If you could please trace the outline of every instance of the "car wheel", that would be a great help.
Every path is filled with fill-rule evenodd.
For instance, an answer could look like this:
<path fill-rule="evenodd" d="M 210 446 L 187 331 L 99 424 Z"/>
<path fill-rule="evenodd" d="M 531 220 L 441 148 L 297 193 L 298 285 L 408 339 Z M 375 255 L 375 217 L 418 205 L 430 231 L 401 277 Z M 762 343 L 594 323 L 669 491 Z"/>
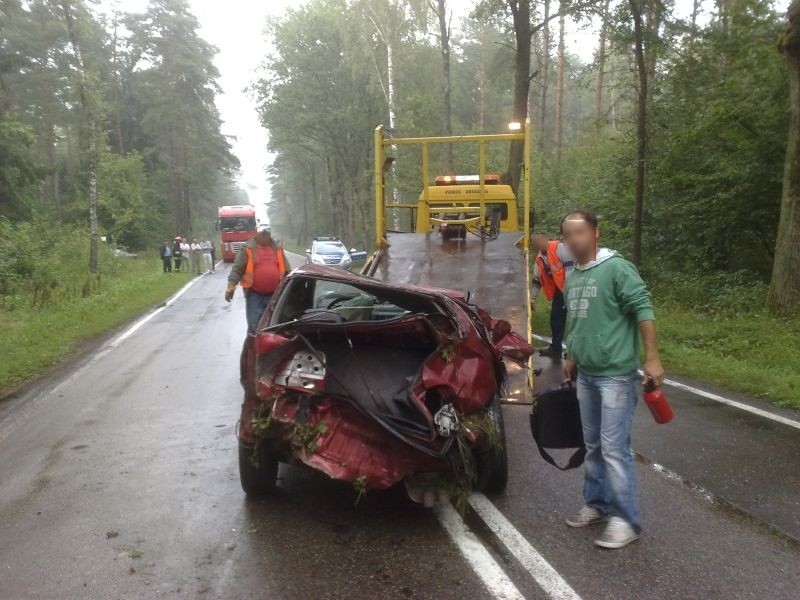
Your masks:
<path fill-rule="evenodd" d="M 243 491 L 249 496 L 260 497 L 268 494 L 274 490 L 276 482 L 279 462 L 277 458 L 262 444 L 255 448 L 239 443 L 239 468 L 240 480 Z"/>
<path fill-rule="evenodd" d="M 495 447 L 478 448 L 475 452 L 476 473 L 477 475 L 476 488 L 480 491 L 491 494 L 498 494 L 505 490 L 508 479 L 508 468 L 506 438 L 502 409 L 499 397 L 495 397 L 489 406 L 487 413 L 498 432 L 498 443 Z"/>

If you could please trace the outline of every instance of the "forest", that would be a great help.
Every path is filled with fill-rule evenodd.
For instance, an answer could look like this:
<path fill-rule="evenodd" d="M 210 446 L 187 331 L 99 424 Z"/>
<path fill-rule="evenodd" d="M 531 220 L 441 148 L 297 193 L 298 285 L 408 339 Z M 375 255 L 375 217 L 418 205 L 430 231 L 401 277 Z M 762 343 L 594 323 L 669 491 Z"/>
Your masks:
<path fill-rule="evenodd" d="M 298 247 L 317 232 L 337 232 L 352 240 L 370 240 L 372 128 L 382 122 L 400 137 L 504 132 L 510 122 L 531 117 L 536 137 L 532 181 L 535 226 L 556 233 L 558 220 L 569 208 L 588 207 L 600 214 L 605 243 L 631 257 L 650 278 L 670 283 L 666 290 L 699 309 L 764 304 L 775 261 L 790 113 L 789 69 L 778 45 L 787 29 L 787 17 L 765 0 L 694 0 L 688 16 L 678 16 L 674 2 L 657 0 L 567 0 L 553 1 L 480 0 L 461 19 L 455 19 L 450 1 L 380 1 L 314 0 L 269 23 L 266 31 L 274 47 L 255 86 L 262 120 L 270 135 L 270 147 L 277 157 L 270 170 L 273 194 L 269 217 L 281 233 Z M 420 190 L 419 157 L 406 149 L 397 152 L 394 187 L 401 201 L 414 202 Z M 590 59 L 586 62 L 566 50 L 566 23 L 597 26 Z M 445 151 L 434 159 L 438 173 L 469 173 L 478 170 L 475 155 L 447 156 Z M 489 168 L 518 178 L 520 159 L 497 147 L 489 158 Z M 778 314 L 792 314 L 799 303 L 785 292 L 773 305 Z M 797 261 L 787 260 L 793 234 L 783 242 L 786 265 L 794 263 L 792 285 L 798 286 Z"/>
<path fill-rule="evenodd" d="M 103 257 L 119 247 L 134 252 L 156 247 L 163 238 L 211 232 L 219 197 L 243 193 L 235 188 L 238 159 L 231 152 L 230 142 L 220 132 L 221 122 L 215 103 L 218 73 L 213 62 L 216 50 L 198 35 L 199 24 L 184 0 L 152 0 L 144 14 L 102 13 L 92 4 L 78 0 L 1 0 L 0 5 L 0 257 L 0 297 L 8 298 L 40 278 L 39 287 L 58 286 L 58 269 L 42 270 L 30 244 L 48 247 L 47 252 L 68 260 L 75 254 L 83 255 L 90 274 L 102 271 Z"/>

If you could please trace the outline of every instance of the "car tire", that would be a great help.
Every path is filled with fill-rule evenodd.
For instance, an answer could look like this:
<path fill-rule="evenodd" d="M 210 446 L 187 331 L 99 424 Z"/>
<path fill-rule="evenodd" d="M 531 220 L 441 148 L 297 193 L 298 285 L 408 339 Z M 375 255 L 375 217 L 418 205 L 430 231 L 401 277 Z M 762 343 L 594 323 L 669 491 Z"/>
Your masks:
<path fill-rule="evenodd" d="M 499 494 L 505 490 L 508 480 L 508 467 L 506 439 L 502 409 L 499 397 L 495 397 L 490 404 L 486 412 L 498 431 L 499 443 L 497 447 L 478 448 L 475 452 L 475 462 L 477 479 L 476 488 L 480 491 L 489 494 Z"/>
<path fill-rule="evenodd" d="M 240 443 L 239 448 L 239 470 L 241 486 L 243 490 L 248 496 L 261 497 L 273 492 L 276 484 L 279 462 L 278 458 L 267 449 L 264 444 L 260 444 L 255 451 L 258 455 L 258 467 L 253 462 L 254 448 Z"/>

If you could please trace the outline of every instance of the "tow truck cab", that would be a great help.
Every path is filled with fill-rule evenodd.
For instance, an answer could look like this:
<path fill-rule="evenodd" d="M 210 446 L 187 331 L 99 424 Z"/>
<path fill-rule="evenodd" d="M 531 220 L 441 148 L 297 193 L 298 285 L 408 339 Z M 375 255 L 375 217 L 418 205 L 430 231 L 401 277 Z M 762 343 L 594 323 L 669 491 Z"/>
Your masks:
<path fill-rule="evenodd" d="M 518 215 L 517 200 L 510 185 L 503 184 L 499 175 L 486 174 L 482 186 L 479 175 L 436 176 L 434 184 L 425 188 L 420 195 L 416 217 L 415 232 L 429 232 L 437 228 L 444 239 L 465 238 L 467 231 L 495 236 L 500 232 L 512 232 L 518 230 Z"/>

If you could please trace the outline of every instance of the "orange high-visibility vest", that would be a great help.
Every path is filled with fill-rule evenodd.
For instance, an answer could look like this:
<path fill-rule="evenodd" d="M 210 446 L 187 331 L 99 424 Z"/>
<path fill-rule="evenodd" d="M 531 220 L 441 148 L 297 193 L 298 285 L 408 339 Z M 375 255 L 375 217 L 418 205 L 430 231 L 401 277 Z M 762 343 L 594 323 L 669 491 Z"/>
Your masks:
<path fill-rule="evenodd" d="M 545 267 L 544 259 L 539 252 L 537 255 L 536 260 L 539 272 L 540 284 L 547 298 L 552 301 L 556 291 L 563 292 L 565 283 L 566 271 L 557 254 L 557 249 L 560 242 L 556 241 L 550 241 L 548 245 L 547 254 L 547 260 L 549 264 L 549 272 Z"/>
<path fill-rule="evenodd" d="M 245 270 L 241 278 L 240 283 L 244 289 L 248 289 L 252 287 L 254 280 L 254 265 L 253 252 L 251 247 L 248 244 L 245 248 L 247 259 Z M 287 271 L 284 253 L 282 247 L 277 247 L 276 252 L 279 275 L 281 279 L 285 276 Z"/>

